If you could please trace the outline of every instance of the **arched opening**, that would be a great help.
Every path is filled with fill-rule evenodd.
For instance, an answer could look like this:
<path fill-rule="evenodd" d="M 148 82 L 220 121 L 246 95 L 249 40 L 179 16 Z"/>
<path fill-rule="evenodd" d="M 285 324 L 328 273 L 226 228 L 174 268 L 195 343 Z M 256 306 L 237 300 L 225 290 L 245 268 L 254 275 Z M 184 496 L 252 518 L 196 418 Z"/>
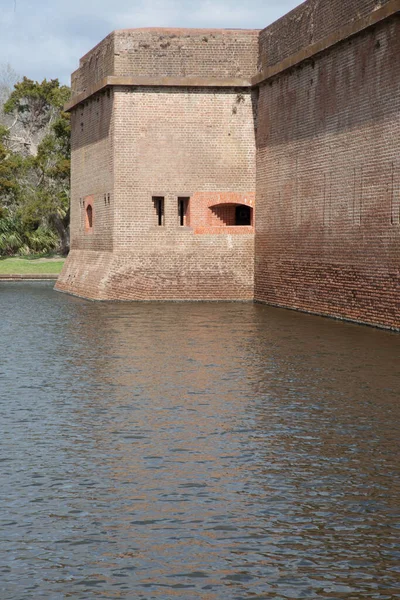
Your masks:
<path fill-rule="evenodd" d="M 246 205 L 237 205 L 235 209 L 235 226 L 251 226 L 251 207 L 250 207 Z"/>
<path fill-rule="evenodd" d="M 86 206 L 86 223 L 87 229 L 92 229 L 93 225 L 93 209 L 91 204 L 88 204 L 87 208 Z"/>
<path fill-rule="evenodd" d="M 225 203 L 216 205 L 210 207 L 211 217 L 210 225 L 215 226 L 225 226 L 229 227 L 236 226 L 252 226 L 252 207 L 244 204 L 230 203 Z"/>

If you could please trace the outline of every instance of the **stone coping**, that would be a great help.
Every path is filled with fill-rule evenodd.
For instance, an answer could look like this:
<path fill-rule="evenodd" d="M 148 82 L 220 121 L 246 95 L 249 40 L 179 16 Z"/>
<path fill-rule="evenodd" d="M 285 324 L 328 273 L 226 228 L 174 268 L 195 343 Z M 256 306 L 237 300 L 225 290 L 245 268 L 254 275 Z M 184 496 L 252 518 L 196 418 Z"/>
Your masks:
<path fill-rule="evenodd" d="M 106 88 L 114 86 L 141 87 L 184 87 L 207 88 L 251 88 L 251 80 L 239 78 L 219 78 L 187 77 L 167 77 L 129 76 L 108 76 L 91 86 L 84 92 L 73 97 L 65 106 L 65 112 L 69 111 L 79 104 L 85 101 L 93 95 Z"/>
<path fill-rule="evenodd" d="M 0 274 L 0 281 L 13 281 L 34 280 L 58 280 L 58 274 Z"/>

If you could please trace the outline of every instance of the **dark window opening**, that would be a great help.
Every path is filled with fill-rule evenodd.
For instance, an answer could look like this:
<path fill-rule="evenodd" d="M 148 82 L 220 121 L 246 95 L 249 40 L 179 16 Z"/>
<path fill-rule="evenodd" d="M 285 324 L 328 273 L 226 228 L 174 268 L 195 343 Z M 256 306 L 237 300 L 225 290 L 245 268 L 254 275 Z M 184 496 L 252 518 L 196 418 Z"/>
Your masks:
<path fill-rule="evenodd" d="M 179 225 L 182 226 L 188 226 L 188 216 L 189 198 L 178 198 L 178 207 Z"/>
<path fill-rule="evenodd" d="M 235 211 L 235 226 L 251 226 L 251 207 L 244 205 L 237 205 Z"/>
<path fill-rule="evenodd" d="M 235 226 L 252 226 L 253 218 L 253 211 L 252 207 L 243 204 L 229 203 L 223 203 L 209 207 L 212 214 L 210 221 L 210 225 L 219 227 L 224 226 L 230 227 Z"/>
<path fill-rule="evenodd" d="M 89 204 L 86 209 L 87 224 L 87 228 L 90 229 L 92 229 L 93 225 L 93 209 L 91 205 Z"/>
<path fill-rule="evenodd" d="M 156 222 L 157 226 L 163 226 L 164 224 L 164 197 L 153 197 L 153 201 L 155 212 L 156 218 Z"/>

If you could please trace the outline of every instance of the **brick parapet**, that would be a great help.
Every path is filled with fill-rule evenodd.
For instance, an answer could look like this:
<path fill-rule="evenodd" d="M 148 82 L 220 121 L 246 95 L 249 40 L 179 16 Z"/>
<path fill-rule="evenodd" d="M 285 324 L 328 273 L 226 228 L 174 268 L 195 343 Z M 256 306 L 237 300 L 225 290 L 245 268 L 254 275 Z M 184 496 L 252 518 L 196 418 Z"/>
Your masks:
<path fill-rule="evenodd" d="M 73 99 L 78 96 L 88 96 L 91 89 L 99 89 L 102 82 L 109 77 L 145 78 L 152 85 L 162 85 L 165 78 L 177 81 L 186 79 L 191 86 L 190 81 L 203 80 L 200 85 L 205 85 L 207 80 L 214 80 L 214 85 L 224 85 L 223 80 L 248 82 L 256 70 L 258 41 L 258 30 L 181 29 L 145 28 L 114 31 L 81 59 L 79 69 L 72 74 L 72 93 Z"/>
<path fill-rule="evenodd" d="M 274 24 L 260 33 L 258 74 L 252 77 L 251 84 L 256 86 L 265 81 L 316 56 L 320 53 L 326 51 L 332 47 L 393 16 L 400 12 L 400 0 L 387 0 L 382 2 L 383 6 L 375 6 L 372 12 L 364 7 L 364 11 L 354 11 L 354 2 L 349 4 L 350 12 L 348 16 L 351 21 L 342 23 L 340 19 L 335 19 L 325 29 L 326 35 L 322 37 L 320 29 L 314 36 L 314 28 L 312 20 L 306 22 L 310 35 L 306 36 L 298 32 L 297 36 L 291 36 L 290 40 L 293 46 L 282 44 L 282 48 L 270 53 L 270 45 L 275 45 L 279 47 L 280 41 L 279 36 L 281 27 L 290 29 L 291 25 L 303 20 L 309 12 L 319 16 L 322 9 L 319 5 L 312 8 L 314 0 L 309 0 Z M 335 6 L 339 3 L 330 2 L 328 6 Z M 295 52 L 291 51 L 299 45 L 300 49 Z"/>
<path fill-rule="evenodd" d="M 382 9 L 387 12 L 385 17 L 399 10 L 399 0 L 307 0 L 272 24 L 260 31 L 259 40 L 258 72 L 278 64 L 289 57 L 295 55 L 299 52 L 342 30 L 351 33 L 352 28 L 357 34 L 357 21 L 371 18 L 375 13 L 379 14 Z"/>
<path fill-rule="evenodd" d="M 79 68 L 71 75 L 71 88 L 73 97 L 83 93 L 88 89 L 92 87 L 107 76 L 114 74 L 114 42 L 115 32 L 112 32 L 103 40 L 80 59 Z"/>
<path fill-rule="evenodd" d="M 400 0 L 382 0 L 378 5 L 368 0 L 351 0 L 345 12 L 337 10 L 338 4 L 325 0 L 321 5 L 320 0 L 308 0 L 264 30 L 157 29 L 152 28 L 117 30 L 108 36 L 81 59 L 79 69 L 72 74 L 72 98 L 66 105 L 67 112 L 100 91 L 110 86 L 187 87 L 254 87 L 286 70 L 298 65 L 335 45 L 400 12 Z M 245 47 L 247 51 L 241 68 L 237 61 L 234 69 L 229 62 L 224 63 L 217 52 L 218 58 L 213 65 L 212 52 L 207 61 L 207 53 L 195 51 L 199 40 L 226 41 L 237 43 L 239 33 L 247 43 Z M 193 44 L 190 55 L 192 62 L 192 70 L 188 72 L 171 52 L 160 53 L 164 61 L 158 62 L 157 48 L 164 50 L 171 45 L 171 40 L 178 44 L 187 39 Z M 148 50 L 151 54 L 146 58 L 136 56 L 140 50 Z M 314 27 L 322 18 L 325 27 Z M 258 41 L 257 51 L 254 42 L 257 35 Z M 282 30 L 286 35 L 282 39 Z"/>

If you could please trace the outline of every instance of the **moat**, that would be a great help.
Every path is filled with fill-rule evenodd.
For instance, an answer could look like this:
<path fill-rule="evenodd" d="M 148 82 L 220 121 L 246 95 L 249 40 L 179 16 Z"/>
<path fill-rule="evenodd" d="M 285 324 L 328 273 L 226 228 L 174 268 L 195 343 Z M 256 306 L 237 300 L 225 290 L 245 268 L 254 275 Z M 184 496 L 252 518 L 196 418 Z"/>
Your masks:
<path fill-rule="evenodd" d="M 93 303 L 52 291 L 52 282 L 0 283 L 1 338 L 0 387 L 0 471 L 1 477 L 0 600 L 69 598 L 219 600 L 316 598 L 314 599 L 400 599 L 399 539 L 400 455 L 398 439 L 400 416 L 400 335 L 388 332 L 255 304 L 171 303 Z"/>

